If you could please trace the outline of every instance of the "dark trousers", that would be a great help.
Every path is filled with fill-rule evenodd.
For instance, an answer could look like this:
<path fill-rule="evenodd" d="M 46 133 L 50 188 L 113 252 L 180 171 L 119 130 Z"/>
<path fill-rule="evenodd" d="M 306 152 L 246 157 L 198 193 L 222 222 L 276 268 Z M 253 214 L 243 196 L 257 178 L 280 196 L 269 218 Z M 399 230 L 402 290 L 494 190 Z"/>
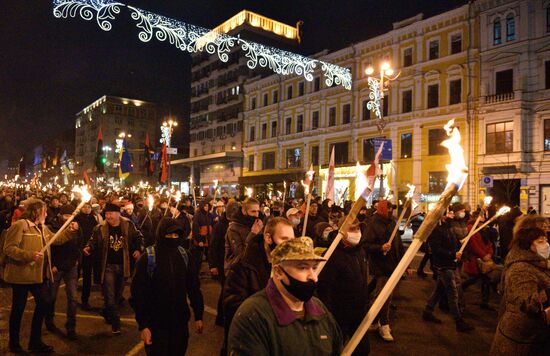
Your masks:
<path fill-rule="evenodd" d="M 448 269 L 438 270 L 438 276 L 435 290 L 430 297 L 427 303 L 426 309 L 429 311 L 433 311 L 435 307 L 442 297 L 445 295 L 447 298 L 450 311 L 456 320 L 462 319 L 462 311 L 464 308 L 465 304 L 463 292 L 461 286 L 460 276 L 458 274 L 458 270 Z"/>
<path fill-rule="evenodd" d="M 77 288 L 78 272 L 76 264 L 73 268 L 67 271 L 63 271 L 59 270 L 54 276 L 54 280 L 50 287 L 50 302 L 45 317 L 47 322 L 53 322 L 55 313 L 55 305 L 59 288 L 62 280 L 64 281 L 67 300 L 67 320 L 65 326 L 67 330 L 74 331 L 76 326 L 77 298 Z"/>
<path fill-rule="evenodd" d="M 200 276 L 200 273 L 203 257 L 205 253 L 205 247 L 195 246 L 194 245 L 190 252 L 193 258 L 194 259 L 192 259 L 196 266 L 196 268 Z"/>
<path fill-rule="evenodd" d="M 354 322 L 343 322 L 339 321 L 338 323 L 341 329 L 344 340 L 345 345 L 357 330 L 362 320 L 357 320 Z M 353 356 L 357 356 L 368 355 L 370 352 L 370 345 L 367 332 L 363 337 L 352 354 Z"/>
<path fill-rule="evenodd" d="M 93 265 L 94 261 L 92 256 L 82 256 L 82 262 L 80 266 L 82 273 L 83 282 L 82 286 L 81 301 L 84 305 L 88 303 L 91 291 L 93 271 Z"/>
<path fill-rule="evenodd" d="M 223 290 L 225 279 L 225 278 L 223 267 L 219 268 L 218 269 L 219 273 L 218 277 L 221 285 L 221 288 L 219 296 L 217 305 L 217 309 L 216 324 L 223 325 L 224 316 L 223 309 Z"/>
<path fill-rule="evenodd" d="M 124 274 L 122 265 L 107 264 L 105 268 L 104 276 L 102 288 L 105 306 L 105 315 L 111 322 L 113 326 L 119 328 L 120 326 L 120 316 L 118 310 L 118 304 L 121 297 L 120 293 L 121 293 L 124 283 Z"/>
<path fill-rule="evenodd" d="M 152 337 L 152 344 L 146 348 L 147 354 L 149 356 L 181 356 L 185 355 L 188 346 L 189 332 L 187 327 L 183 328 L 173 329 L 151 329 Z"/>
<path fill-rule="evenodd" d="M 488 304 L 491 292 L 491 289 L 496 289 L 496 287 L 500 281 L 501 275 L 501 270 L 493 270 L 488 273 L 475 275 L 466 280 L 462 284 L 462 289 L 465 290 L 470 286 L 476 283 L 480 280 L 481 282 L 481 300 L 483 304 Z"/>
<path fill-rule="evenodd" d="M 389 325 L 389 315 L 390 309 L 389 307 L 392 301 L 393 292 L 392 292 L 382 307 L 379 313 L 376 318 L 382 326 L 385 325 Z M 370 299 L 374 301 L 378 296 L 382 290 L 389 278 L 390 277 L 384 276 L 376 276 L 375 278 L 376 282 L 376 286 L 374 291 L 374 295 L 372 299 Z"/>
<path fill-rule="evenodd" d="M 424 272 L 424 269 L 428 261 L 430 262 L 430 268 L 432 265 L 432 254 L 427 252 L 426 252 L 423 257 L 423 258 L 420 263 L 418 268 L 418 272 Z"/>
<path fill-rule="evenodd" d="M 41 337 L 41 332 L 42 326 L 49 301 L 48 299 L 49 293 L 49 282 L 45 282 L 40 284 L 12 284 L 12 306 L 9 323 L 9 341 L 10 345 L 18 345 L 20 341 L 20 330 L 22 317 L 26 306 L 28 294 L 30 292 L 34 298 L 36 304 L 32 320 L 30 340 L 30 344 L 42 342 Z"/>

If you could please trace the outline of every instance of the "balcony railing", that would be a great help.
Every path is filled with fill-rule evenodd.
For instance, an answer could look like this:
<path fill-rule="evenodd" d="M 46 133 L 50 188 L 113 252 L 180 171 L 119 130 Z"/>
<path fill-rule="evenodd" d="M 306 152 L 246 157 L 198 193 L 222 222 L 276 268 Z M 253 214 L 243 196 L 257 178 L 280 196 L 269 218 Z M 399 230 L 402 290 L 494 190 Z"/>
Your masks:
<path fill-rule="evenodd" d="M 485 96 L 485 104 L 489 104 L 496 103 L 504 102 L 514 100 L 515 95 L 514 92 L 508 92 L 510 93 L 505 93 L 490 95 Z"/>

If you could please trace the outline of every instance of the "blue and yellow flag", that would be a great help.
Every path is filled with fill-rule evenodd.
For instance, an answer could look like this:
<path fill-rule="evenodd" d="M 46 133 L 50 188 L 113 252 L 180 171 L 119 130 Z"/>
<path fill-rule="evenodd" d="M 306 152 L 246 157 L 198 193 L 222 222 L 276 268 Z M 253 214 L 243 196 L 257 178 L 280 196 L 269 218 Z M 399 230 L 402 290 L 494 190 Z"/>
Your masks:
<path fill-rule="evenodd" d="M 127 142 L 125 138 L 124 137 L 121 147 L 119 158 L 119 179 L 126 179 L 133 170 L 130 153 L 128 151 Z"/>

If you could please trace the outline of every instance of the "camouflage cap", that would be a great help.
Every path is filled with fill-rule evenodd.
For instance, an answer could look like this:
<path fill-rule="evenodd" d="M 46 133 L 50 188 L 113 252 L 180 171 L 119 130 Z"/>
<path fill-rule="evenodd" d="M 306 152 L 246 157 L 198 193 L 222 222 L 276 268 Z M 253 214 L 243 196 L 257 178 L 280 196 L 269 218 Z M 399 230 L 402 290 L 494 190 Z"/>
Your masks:
<path fill-rule="evenodd" d="M 315 261 L 326 261 L 326 258 L 315 254 L 314 251 L 314 247 L 312 239 L 308 237 L 296 237 L 298 238 L 291 239 L 284 242 L 278 246 L 271 252 L 272 264 L 275 265 L 279 264 L 284 261 L 300 261 L 304 260 Z"/>

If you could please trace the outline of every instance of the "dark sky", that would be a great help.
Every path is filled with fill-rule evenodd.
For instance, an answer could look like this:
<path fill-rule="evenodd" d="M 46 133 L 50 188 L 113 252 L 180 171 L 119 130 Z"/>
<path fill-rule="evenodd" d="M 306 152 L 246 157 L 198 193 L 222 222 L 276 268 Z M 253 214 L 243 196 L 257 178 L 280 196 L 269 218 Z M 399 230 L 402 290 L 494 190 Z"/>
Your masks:
<path fill-rule="evenodd" d="M 168 44 L 155 41 L 143 43 L 137 39 L 138 30 L 124 9 L 110 32 L 102 31 L 94 21 L 89 22 L 81 19 L 55 19 L 52 13 L 52 3 L 48 0 L 2 0 L 0 11 L 0 158 L 15 158 L 52 136 L 73 126 L 76 113 L 104 94 L 123 96 L 165 103 L 171 106 L 176 114 L 187 112 L 190 74 L 190 56 Z M 358 0 L 260 0 L 252 1 L 230 0 L 202 0 L 198 1 L 180 0 L 121 0 L 121 2 L 204 27 L 212 28 L 244 8 L 293 25 L 299 20 L 304 20 L 301 53 L 311 54 L 326 48 L 334 50 L 391 30 L 392 23 L 423 12 L 427 17 L 464 4 L 466 0 L 388 0 L 384 1 Z"/>

